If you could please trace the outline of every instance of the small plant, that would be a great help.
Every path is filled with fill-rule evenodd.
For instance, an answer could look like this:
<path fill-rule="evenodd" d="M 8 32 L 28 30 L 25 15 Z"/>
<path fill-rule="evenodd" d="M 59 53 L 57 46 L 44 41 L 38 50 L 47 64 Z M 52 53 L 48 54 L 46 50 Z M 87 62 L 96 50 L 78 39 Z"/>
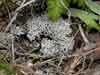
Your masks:
<path fill-rule="evenodd" d="M 15 75 L 15 68 L 14 70 L 12 66 L 11 68 L 11 65 L 3 63 L 0 63 L 0 75 Z"/>
<path fill-rule="evenodd" d="M 61 17 L 62 14 L 66 14 L 67 16 L 66 12 L 69 11 L 70 11 L 71 15 L 71 16 L 75 17 L 79 17 L 77 18 L 81 19 L 81 21 L 85 23 L 89 29 L 94 28 L 99 31 L 100 31 L 100 24 L 96 22 L 100 19 L 100 5 L 95 2 L 91 0 L 47 0 L 47 14 L 48 16 L 51 20 L 55 21 L 60 17 Z M 72 7 L 74 4 L 74 8 Z"/>

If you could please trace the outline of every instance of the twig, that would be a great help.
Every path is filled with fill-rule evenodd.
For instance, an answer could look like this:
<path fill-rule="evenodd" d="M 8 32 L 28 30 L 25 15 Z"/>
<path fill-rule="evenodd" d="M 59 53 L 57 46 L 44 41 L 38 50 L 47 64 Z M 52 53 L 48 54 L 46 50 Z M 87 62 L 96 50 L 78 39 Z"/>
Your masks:
<path fill-rule="evenodd" d="M 15 54 L 14 43 L 14 38 L 12 36 L 12 64 L 16 63 L 14 62 L 15 58 Z"/>
<path fill-rule="evenodd" d="M 12 25 L 12 24 L 16 19 L 17 15 L 18 15 L 20 10 L 26 6 L 36 1 L 34 0 L 32 0 L 26 3 L 24 2 L 27 0 L 24 0 L 20 6 L 21 7 L 19 7 L 15 10 L 15 14 L 12 18 L 8 25 L 7 26 L 5 30 L 6 33 Z M 25 4 L 24 5 L 24 3 L 25 3 Z"/>
<path fill-rule="evenodd" d="M 18 12 L 16 12 L 18 9 L 18 7 L 15 11 L 15 14 L 12 18 L 8 25 L 7 26 L 5 30 L 6 33 L 12 25 L 13 22 L 15 21 L 18 14 Z M 24 3 L 26 0 L 24 0 L 20 6 L 21 7 Z"/>
<path fill-rule="evenodd" d="M 0 41 L 0 48 L 7 48 L 5 49 L 9 50 L 9 47 L 8 47 Z"/>
<path fill-rule="evenodd" d="M 22 5 L 17 9 L 16 8 L 16 12 L 20 10 L 30 4 L 35 2 L 35 0 L 32 0 Z"/>
<path fill-rule="evenodd" d="M 88 44 L 90 43 L 86 36 L 85 35 L 83 30 L 81 26 L 81 24 L 77 25 L 79 26 L 79 29 L 82 37 L 85 43 Z"/>
<path fill-rule="evenodd" d="M 54 58 L 50 59 L 49 59 L 45 61 L 36 63 L 34 64 L 33 65 L 37 67 L 38 66 L 40 66 L 49 62 L 53 60 Z"/>
<path fill-rule="evenodd" d="M 60 59 L 60 60 L 57 67 L 59 70 L 59 68 L 63 61 L 64 57 L 64 54 Z"/>
<path fill-rule="evenodd" d="M 79 31 L 78 29 L 72 38 L 68 46 L 69 49 L 70 47 L 71 46 L 74 39 L 77 35 L 79 32 Z"/>
<path fill-rule="evenodd" d="M 19 13 L 16 13 L 11 20 L 7 26 L 5 30 L 6 33 L 12 25 L 12 24 L 15 20 L 18 14 Z"/>

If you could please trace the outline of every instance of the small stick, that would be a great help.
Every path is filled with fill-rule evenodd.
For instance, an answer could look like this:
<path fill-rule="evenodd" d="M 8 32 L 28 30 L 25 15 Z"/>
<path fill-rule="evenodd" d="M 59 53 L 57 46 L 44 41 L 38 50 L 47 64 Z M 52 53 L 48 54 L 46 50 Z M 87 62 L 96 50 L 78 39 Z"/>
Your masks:
<path fill-rule="evenodd" d="M 79 30 L 83 39 L 86 44 L 89 44 L 89 41 L 85 35 L 83 30 L 81 26 L 81 24 L 77 25 L 79 26 Z"/>
<path fill-rule="evenodd" d="M 6 33 L 12 25 L 12 24 L 16 19 L 16 18 L 19 13 L 18 11 L 19 11 L 26 6 L 36 1 L 34 0 L 32 0 L 26 3 L 24 2 L 27 0 L 24 0 L 20 6 L 21 7 L 19 7 L 15 10 L 15 14 L 12 18 L 8 25 L 7 26 L 5 30 Z M 24 3 L 25 3 L 25 4 L 24 5 Z"/>
<path fill-rule="evenodd" d="M 72 43 L 79 32 L 79 30 L 76 31 L 76 32 L 69 43 L 68 48 L 71 48 L 69 47 L 73 44 Z"/>
<path fill-rule="evenodd" d="M 15 57 L 15 53 L 14 42 L 14 38 L 12 36 L 12 52 L 11 50 L 12 56 L 12 62 L 10 63 L 14 64 L 15 62 L 14 63 Z"/>

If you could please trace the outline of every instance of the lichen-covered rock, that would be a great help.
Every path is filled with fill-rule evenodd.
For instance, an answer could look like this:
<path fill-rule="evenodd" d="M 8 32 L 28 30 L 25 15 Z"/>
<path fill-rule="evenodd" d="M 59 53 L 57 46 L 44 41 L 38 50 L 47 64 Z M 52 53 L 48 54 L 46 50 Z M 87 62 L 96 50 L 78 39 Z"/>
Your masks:
<path fill-rule="evenodd" d="M 70 24 L 66 22 L 66 21 L 61 18 L 56 22 L 52 22 L 48 19 L 46 15 L 41 15 L 43 16 L 34 16 L 32 19 L 28 20 L 27 24 L 29 28 L 29 31 L 27 37 L 31 40 L 29 41 L 34 41 L 38 40 L 37 41 L 40 45 L 40 53 L 44 55 L 45 56 L 53 56 L 61 54 L 59 55 L 61 55 L 67 52 L 68 52 L 68 50 L 73 48 L 73 46 L 74 42 L 71 42 L 72 37 L 67 36 L 68 34 L 69 36 L 72 31 L 71 27 L 70 29 Z M 69 44 L 72 43 L 72 44 L 69 48 Z"/>

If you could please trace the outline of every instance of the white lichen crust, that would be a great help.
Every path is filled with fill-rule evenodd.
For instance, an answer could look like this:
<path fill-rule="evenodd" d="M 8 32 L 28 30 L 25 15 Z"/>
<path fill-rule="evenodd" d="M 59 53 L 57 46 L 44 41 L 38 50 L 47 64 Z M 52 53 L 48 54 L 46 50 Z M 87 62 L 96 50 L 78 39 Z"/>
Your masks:
<path fill-rule="evenodd" d="M 61 54 L 61 55 L 67 52 L 68 52 L 68 50 L 73 48 L 73 42 L 71 46 L 70 44 L 70 48 L 69 45 L 71 42 L 72 37 L 70 36 L 68 36 L 72 31 L 71 27 L 70 29 L 70 24 L 66 22 L 66 21 L 61 18 L 56 22 L 53 22 L 48 19 L 46 15 L 41 15 L 43 16 L 35 16 L 30 20 L 28 20 L 27 24 L 29 28 L 29 32 L 28 32 L 29 34 L 27 35 L 31 42 L 32 41 L 33 41 L 37 39 L 38 37 L 38 41 L 39 40 L 41 41 L 37 43 L 40 43 L 41 47 L 40 49 L 40 53 L 44 55 L 45 56 L 52 56 Z"/>

